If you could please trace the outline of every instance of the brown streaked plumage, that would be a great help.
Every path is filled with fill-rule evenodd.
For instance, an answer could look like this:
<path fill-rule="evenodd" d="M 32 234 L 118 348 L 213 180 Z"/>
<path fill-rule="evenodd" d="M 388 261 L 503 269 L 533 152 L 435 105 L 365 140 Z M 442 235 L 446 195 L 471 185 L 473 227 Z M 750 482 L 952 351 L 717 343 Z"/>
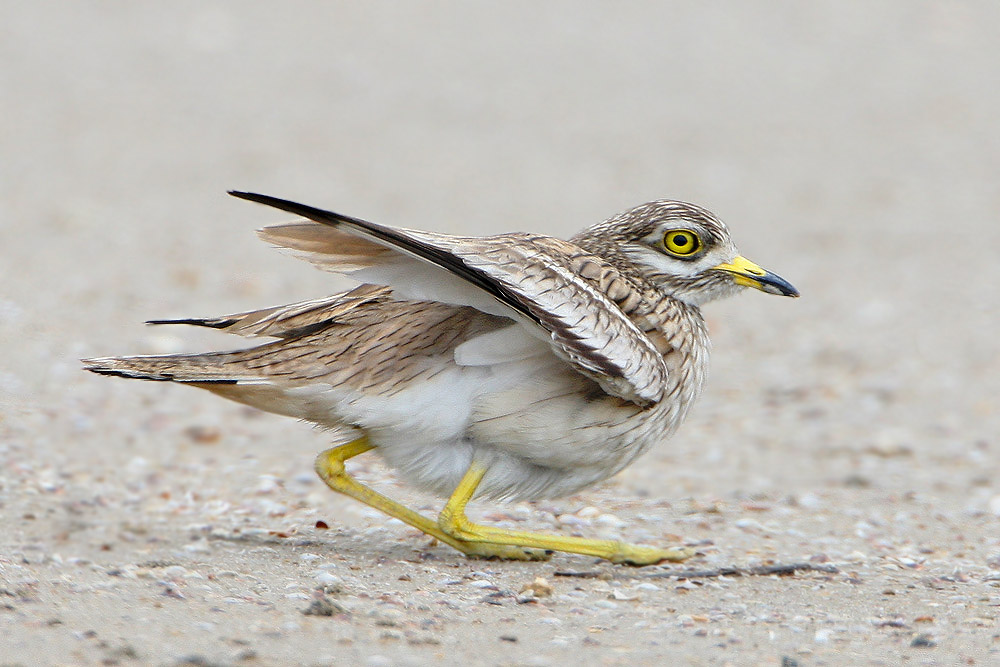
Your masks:
<path fill-rule="evenodd" d="M 702 389 L 710 346 L 699 305 L 749 286 L 771 293 L 798 296 L 789 283 L 739 256 L 725 226 L 706 209 L 667 200 L 642 205 L 588 229 L 567 241 L 525 232 L 466 238 L 388 227 L 264 195 L 232 193 L 309 219 L 262 229 L 263 239 L 293 251 L 323 269 L 347 275 L 363 284 L 348 292 L 306 302 L 215 318 L 153 321 L 206 326 L 245 336 L 269 336 L 278 340 L 245 350 L 202 354 L 85 359 L 85 368 L 101 374 L 190 384 L 265 410 L 305 419 L 334 430 L 343 444 L 318 456 L 316 469 L 328 485 L 402 520 L 474 557 L 536 558 L 556 550 L 596 555 L 617 562 L 641 564 L 686 558 L 690 551 L 496 529 L 469 523 L 463 511 L 472 495 L 499 498 L 541 498 L 568 494 L 611 476 L 675 430 Z M 345 472 L 343 461 L 373 448 L 409 482 L 450 498 L 436 521 L 423 517 L 357 483 Z"/>

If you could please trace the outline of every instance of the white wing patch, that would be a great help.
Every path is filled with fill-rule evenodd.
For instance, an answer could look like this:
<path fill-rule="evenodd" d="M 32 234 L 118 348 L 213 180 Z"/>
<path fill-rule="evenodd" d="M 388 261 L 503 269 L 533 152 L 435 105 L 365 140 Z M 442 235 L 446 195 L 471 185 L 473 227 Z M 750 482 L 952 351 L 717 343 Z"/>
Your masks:
<path fill-rule="evenodd" d="M 310 222 L 293 222 L 263 228 L 257 232 L 260 238 L 278 247 L 291 250 L 293 255 L 309 262 L 320 269 L 349 277 L 360 282 L 391 287 L 393 296 L 400 299 L 436 301 L 453 305 L 469 306 L 490 314 L 512 318 L 511 309 L 464 279 L 423 260 L 336 228 Z"/>
<path fill-rule="evenodd" d="M 480 335 L 461 344 L 455 349 L 454 356 L 456 363 L 462 366 L 486 366 L 523 360 L 552 354 L 551 346 L 545 341 L 528 334 L 522 326 L 514 325 L 496 331 Z"/>

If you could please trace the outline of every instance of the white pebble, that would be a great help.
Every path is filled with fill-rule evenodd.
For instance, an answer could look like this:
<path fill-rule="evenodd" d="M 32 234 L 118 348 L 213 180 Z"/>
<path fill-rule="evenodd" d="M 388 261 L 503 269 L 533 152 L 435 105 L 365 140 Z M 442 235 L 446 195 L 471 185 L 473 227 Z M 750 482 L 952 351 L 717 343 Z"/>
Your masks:
<path fill-rule="evenodd" d="M 820 497 L 813 493 L 804 493 L 799 499 L 799 505 L 807 509 L 818 509 L 822 507 L 824 503 Z"/>
<path fill-rule="evenodd" d="M 615 515 L 611 514 L 600 514 L 595 520 L 595 524 L 599 526 L 610 527 L 619 527 L 627 523 Z"/>
<path fill-rule="evenodd" d="M 765 530 L 764 526 L 759 521 L 752 519 L 739 519 L 734 524 L 736 527 L 749 532 L 756 532 Z"/>
<path fill-rule="evenodd" d="M 570 514 L 561 514 L 555 518 L 558 524 L 572 527 L 585 526 L 591 525 L 589 519 Z"/>
<path fill-rule="evenodd" d="M 342 586 L 343 582 L 341 578 L 326 571 L 320 571 L 315 577 L 316 582 L 325 587 L 330 586 Z"/>
<path fill-rule="evenodd" d="M 619 589 L 612 590 L 611 596 L 614 600 L 623 601 L 636 601 L 640 599 L 639 594 L 635 593 L 627 593 Z"/>
<path fill-rule="evenodd" d="M 210 553 L 211 549 L 203 540 L 185 545 L 182 550 L 190 554 L 201 554 Z"/>

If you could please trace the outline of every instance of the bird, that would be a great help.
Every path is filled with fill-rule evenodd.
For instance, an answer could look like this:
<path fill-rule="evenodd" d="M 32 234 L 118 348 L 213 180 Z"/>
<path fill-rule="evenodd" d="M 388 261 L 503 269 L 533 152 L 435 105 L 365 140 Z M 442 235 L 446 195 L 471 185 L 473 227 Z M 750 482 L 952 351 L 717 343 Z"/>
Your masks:
<path fill-rule="evenodd" d="M 212 318 L 152 320 L 148 324 L 186 324 L 272 340 L 253 347 L 221 352 L 82 359 L 85 369 L 99 374 L 190 385 L 259 409 L 304 420 L 330 430 L 335 445 L 316 456 L 315 470 L 326 485 L 405 523 L 473 558 L 543 560 L 560 551 L 636 566 L 683 560 L 696 553 L 687 546 L 656 547 L 611 540 L 514 530 L 472 522 L 465 510 L 471 499 L 534 500 L 567 496 L 611 477 L 675 432 L 700 394 L 706 378 L 710 341 L 701 306 L 748 288 L 795 298 L 800 293 L 786 280 L 741 256 L 725 224 L 706 208 L 666 198 L 637 206 L 564 240 L 536 233 L 517 232 L 478 237 L 449 235 L 384 225 L 263 194 L 230 190 L 230 195 L 299 216 L 296 220 L 259 229 L 262 240 L 358 283 L 353 289 L 324 298 Z M 423 515 L 359 482 L 346 470 L 346 460 L 373 451 L 407 483 L 446 499 L 437 517 Z"/>

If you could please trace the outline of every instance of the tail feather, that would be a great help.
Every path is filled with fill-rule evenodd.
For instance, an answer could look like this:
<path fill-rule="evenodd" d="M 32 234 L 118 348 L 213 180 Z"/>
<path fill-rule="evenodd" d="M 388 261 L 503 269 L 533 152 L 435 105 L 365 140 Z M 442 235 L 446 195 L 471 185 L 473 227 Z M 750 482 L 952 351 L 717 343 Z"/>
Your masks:
<path fill-rule="evenodd" d="M 287 339 L 294 338 L 321 330 L 333 324 L 354 310 L 370 304 L 386 300 L 390 292 L 389 288 L 372 285 L 361 285 L 349 291 L 318 299 L 212 318 L 194 318 L 149 320 L 147 324 L 159 325 L 168 324 L 184 324 L 212 328 L 247 337 L 273 337 Z"/>
<path fill-rule="evenodd" d="M 230 353 L 214 353 L 208 354 L 108 357 L 83 359 L 84 369 L 98 374 L 155 381 L 168 381 L 193 384 L 233 384 L 253 381 L 262 379 L 239 372 L 241 368 L 225 362 Z"/>
<path fill-rule="evenodd" d="M 283 382 L 274 377 L 254 373 L 254 369 L 245 367 L 240 362 L 243 357 L 239 351 L 196 355 L 177 355 L 92 358 L 82 360 L 85 369 L 99 374 L 146 380 L 175 382 L 207 390 L 225 398 L 266 411 L 316 423 L 335 429 L 348 428 L 324 402 L 311 400 L 295 394 L 296 382 Z"/>
<path fill-rule="evenodd" d="M 240 315 L 246 315 L 250 313 L 242 313 L 238 315 L 225 316 L 213 318 L 186 318 L 170 319 L 148 320 L 145 323 L 149 325 L 172 325 L 177 324 L 188 325 L 219 329 L 227 329 L 240 322 Z"/>

